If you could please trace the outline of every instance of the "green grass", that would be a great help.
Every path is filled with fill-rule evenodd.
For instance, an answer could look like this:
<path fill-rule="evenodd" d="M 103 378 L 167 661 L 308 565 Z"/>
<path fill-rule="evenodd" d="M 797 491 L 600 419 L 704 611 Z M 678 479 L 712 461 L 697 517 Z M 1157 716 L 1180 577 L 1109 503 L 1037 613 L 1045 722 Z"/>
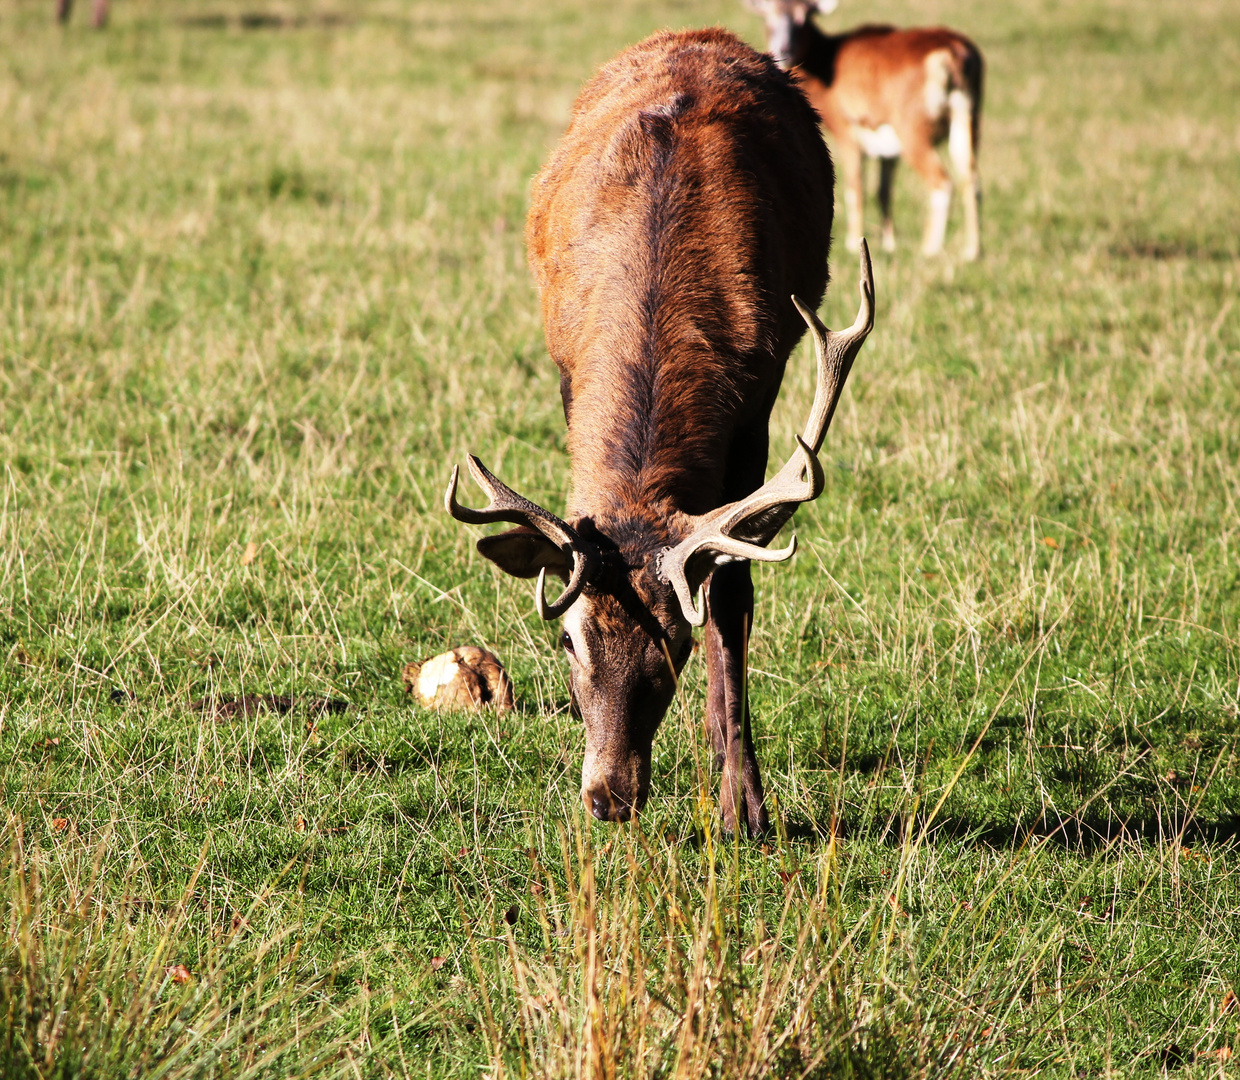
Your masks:
<path fill-rule="evenodd" d="M 989 60 L 982 148 L 984 260 L 962 265 L 958 215 L 941 261 L 916 256 L 924 193 L 908 169 L 897 183 L 898 253 L 877 256 L 878 318 L 827 440 L 828 492 L 796 518 L 802 553 L 788 566 L 758 568 L 751 685 L 760 756 L 782 828 L 766 845 L 721 842 L 704 770 L 703 665 L 695 658 L 656 744 L 652 800 L 638 827 L 591 826 L 577 801 L 582 734 L 568 711 L 564 664 L 524 585 L 500 578 L 439 504 L 451 465 L 472 451 L 528 496 L 561 508 L 568 479 L 562 413 L 520 239 L 528 180 L 559 136 L 578 87 L 601 61 L 658 26 L 726 23 L 757 42 L 759 23 L 736 3 L 270 2 L 127 0 L 105 33 L 52 25 L 50 2 L 0 0 L 0 871 L 0 1075 L 7 1077 L 598 1075 L 1235 1075 L 1240 1016 L 1221 1004 L 1240 984 L 1240 142 L 1240 11 L 1228 3 L 884 3 L 831 18 L 950 23 L 975 37 Z M 494 647 L 514 675 L 520 709 L 507 716 L 419 712 L 400 688 L 402 664 L 466 642 Z M 773 458 L 787 453 L 811 398 L 812 363 L 800 350 L 773 420 Z M 855 312 L 856 268 L 840 247 L 824 318 L 838 327 Z M 290 710 L 219 716 L 211 702 L 247 694 L 291 695 Z"/>

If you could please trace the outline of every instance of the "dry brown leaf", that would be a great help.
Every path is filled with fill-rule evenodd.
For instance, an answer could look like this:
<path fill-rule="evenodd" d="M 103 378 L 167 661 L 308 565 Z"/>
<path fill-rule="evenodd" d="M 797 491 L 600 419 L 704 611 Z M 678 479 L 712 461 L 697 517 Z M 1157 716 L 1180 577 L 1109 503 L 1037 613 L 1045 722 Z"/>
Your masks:
<path fill-rule="evenodd" d="M 505 922 L 511 926 L 515 925 L 518 919 L 519 911 L 517 904 L 514 904 L 507 909 L 504 915 Z"/>
<path fill-rule="evenodd" d="M 298 816 L 294 824 L 294 831 L 300 833 L 304 832 L 306 828 L 306 819 L 302 816 Z"/>
<path fill-rule="evenodd" d="M 540 896 L 544 894 L 544 886 L 538 882 L 532 882 L 529 888 L 531 895 Z"/>
<path fill-rule="evenodd" d="M 242 566 L 250 566 L 255 560 L 259 552 L 258 544 L 250 540 L 247 544 L 240 561 Z"/>
<path fill-rule="evenodd" d="M 53 818 L 51 823 L 53 830 L 60 832 L 66 831 L 69 827 L 70 824 L 69 819 L 62 817 Z"/>
<path fill-rule="evenodd" d="M 185 965 L 181 964 L 169 965 L 165 970 L 165 973 L 168 978 L 175 983 L 182 984 L 189 982 L 193 977 Z"/>
<path fill-rule="evenodd" d="M 1052 549 L 1058 549 L 1060 545 L 1053 537 L 1047 536 L 1042 538 L 1042 543 L 1046 546 Z"/>
<path fill-rule="evenodd" d="M 444 957 L 436 956 L 431 958 L 430 965 L 432 970 L 437 971 L 441 969 L 446 962 Z"/>
<path fill-rule="evenodd" d="M 1226 1015 L 1240 1011 L 1240 1004 L 1234 991 L 1229 988 L 1224 995 L 1221 1001 L 1219 1009 L 1220 1015 Z"/>

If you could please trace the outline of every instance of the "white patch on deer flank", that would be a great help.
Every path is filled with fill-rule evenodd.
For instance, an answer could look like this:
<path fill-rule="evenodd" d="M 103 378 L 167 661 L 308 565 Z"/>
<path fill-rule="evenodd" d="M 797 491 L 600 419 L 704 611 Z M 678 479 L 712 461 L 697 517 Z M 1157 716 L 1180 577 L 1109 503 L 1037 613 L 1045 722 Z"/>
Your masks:
<path fill-rule="evenodd" d="M 852 132 L 866 154 L 872 157 L 885 158 L 898 158 L 902 152 L 901 141 L 891 124 L 885 124 L 876 129 L 869 129 L 854 125 Z"/>

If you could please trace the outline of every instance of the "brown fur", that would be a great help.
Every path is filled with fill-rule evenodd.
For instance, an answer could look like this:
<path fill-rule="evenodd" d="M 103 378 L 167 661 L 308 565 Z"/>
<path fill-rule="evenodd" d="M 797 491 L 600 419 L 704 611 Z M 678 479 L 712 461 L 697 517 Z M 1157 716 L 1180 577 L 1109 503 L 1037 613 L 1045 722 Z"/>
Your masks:
<path fill-rule="evenodd" d="M 762 480 L 767 422 L 788 354 L 805 327 L 787 297 L 795 291 L 816 306 L 824 292 L 831 221 L 831 166 L 816 142 L 811 113 L 790 81 L 774 65 L 722 30 L 659 34 L 622 54 L 602 69 L 578 99 L 567 134 L 533 184 L 526 235 L 531 265 L 540 286 L 548 347 L 570 388 L 569 447 L 573 462 L 572 511 L 582 516 L 611 517 L 625 508 L 646 507 L 663 520 L 676 510 L 697 514 L 754 489 Z M 756 453 L 758 465 L 737 469 L 735 458 Z"/>
<path fill-rule="evenodd" d="M 547 343 L 560 372 L 573 472 L 568 521 L 602 552 L 602 565 L 565 616 L 572 697 L 587 727 L 582 796 L 598 817 L 622 820 L 646 801 L 652 740 L 675 691 L 675 676 L 689 655 L 692 633 L 674 593 L 654 572 L 657 552 L 682 538 L 689 518 L 751 493 L 763 483 L 768 444 L 767 425 L 789 353 L 805 328 L 789 297 L 794 292 L 815 306 L 824 294 L 832 217 L 833 171 L 812 110 L 789 76 L 724 30 L 659 33 L 608 62 L 582 92 L 563 140 L 533 184 L 526 235 L 531 265 L 541 291 Z M 708 586 L 709 712 L 724 775 L 723 823 L 761 831 L 768 824 L 745 704 L 744 652 L 753 609 L 747 562 L 723 567 Z M 526 528 L 483 539 L 479 549 L 513 575 L 533 576 L 541 566 L 567 577 L 564 553 Z"/>
<path fill-rule="evenodd" d="M 840 34 L 823 33 L 812 21 L 814 5 L 806 0 L 749 0 L 749 5 L 766 19 L 769 39 L 782 65 L 794 70 L 806 94 L 835 141 L 838 163 L 843 171 L 849 200 L 849 246 L 854 248 L 861 235 L 861 163 L 864 150 L 855 130 L 861 128 L 873 131 L 889 124 L 899 139 L 902 155 L 933 191 L 950 192 L 952 184 L 935 148 L 948 137 L 950 114 L 948 95 L 957 90 L 969 101 L 969 161 L 957 165 L 966 193 L 967 256 L 972 257 L 980 252 L 980 237 L 976 235 L 976 151 L 979 143 L 984 67 L 981 51 L 967 37 L 947 28 L 898 29 L 888 25 L 864 25 Z M 884 161 L 880 193 L 884 217 L 884 247 L 895 246 L 890 214 L 890 187 L 894 161 Z M 941 245 L 941 236 L 930 236 L 936 225 L 930 221 L 924 246 L 932 252 Z M 926 99 L 942 91 L 938 109 L 928 109 Z"/>

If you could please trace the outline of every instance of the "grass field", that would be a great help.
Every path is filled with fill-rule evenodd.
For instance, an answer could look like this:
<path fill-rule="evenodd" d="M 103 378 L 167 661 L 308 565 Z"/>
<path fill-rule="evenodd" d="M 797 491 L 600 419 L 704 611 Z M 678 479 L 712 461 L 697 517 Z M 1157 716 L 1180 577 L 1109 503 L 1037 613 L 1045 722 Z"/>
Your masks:
<path fill-rule="evenodd" d="M 450 468 L 472 450 L 522 492 L 559 509 L 568 483 L 562 414 L 521 241 L 527 182 L 563 129 L 576 89 L 601 61 L 657 27 L 725 23 L 757 43 L 760 23 L 736 2 L 393 0 L 118 0 L 107 32 L 52 24 L 50 0 L 0 0 L 0 1073 L 3 1077 L 576 1076 L 1237 1075 L 1240 1037 L 1240 784 L 1240 8 L 1225 0 L 851 3 L 829 21 L 947 22 L 973 36 L 989 60 L 982 147 L 984 260 L 961 264 L 958 213 L 941 260 L 916 256 L 924 191 L 906 169 L 896 189 L 900 251 L 875 257 L 879 313 L 827 441 L 828 491 L 796 518 L 801 553 L 789 565 L 758 568 L 751 687 L 760 756 L 782 826 L 765 844 L 720 838 L 702 731 L 703 664 L 695 657 L 655 747 L 653 798 L 637 826 L 584 821 L 577 793 L 583 735 L 568 710 L 565 664 L 525 585 L 501 578 L 439 505 Z M 520 707 L 507 716 L 418 711 L 400 686 L 402 664 L 466 642 L 492 646 L 513 673 Z M 795 354 L 773 422 L 773 461 L 787 453 L 813 390 L 808 347 Z M 823 318 L 839 327 L 856 311 L 856 265 L 840 246 Z M 228 707 L 244 695 L 268 695 L 269 709 Z"/>

